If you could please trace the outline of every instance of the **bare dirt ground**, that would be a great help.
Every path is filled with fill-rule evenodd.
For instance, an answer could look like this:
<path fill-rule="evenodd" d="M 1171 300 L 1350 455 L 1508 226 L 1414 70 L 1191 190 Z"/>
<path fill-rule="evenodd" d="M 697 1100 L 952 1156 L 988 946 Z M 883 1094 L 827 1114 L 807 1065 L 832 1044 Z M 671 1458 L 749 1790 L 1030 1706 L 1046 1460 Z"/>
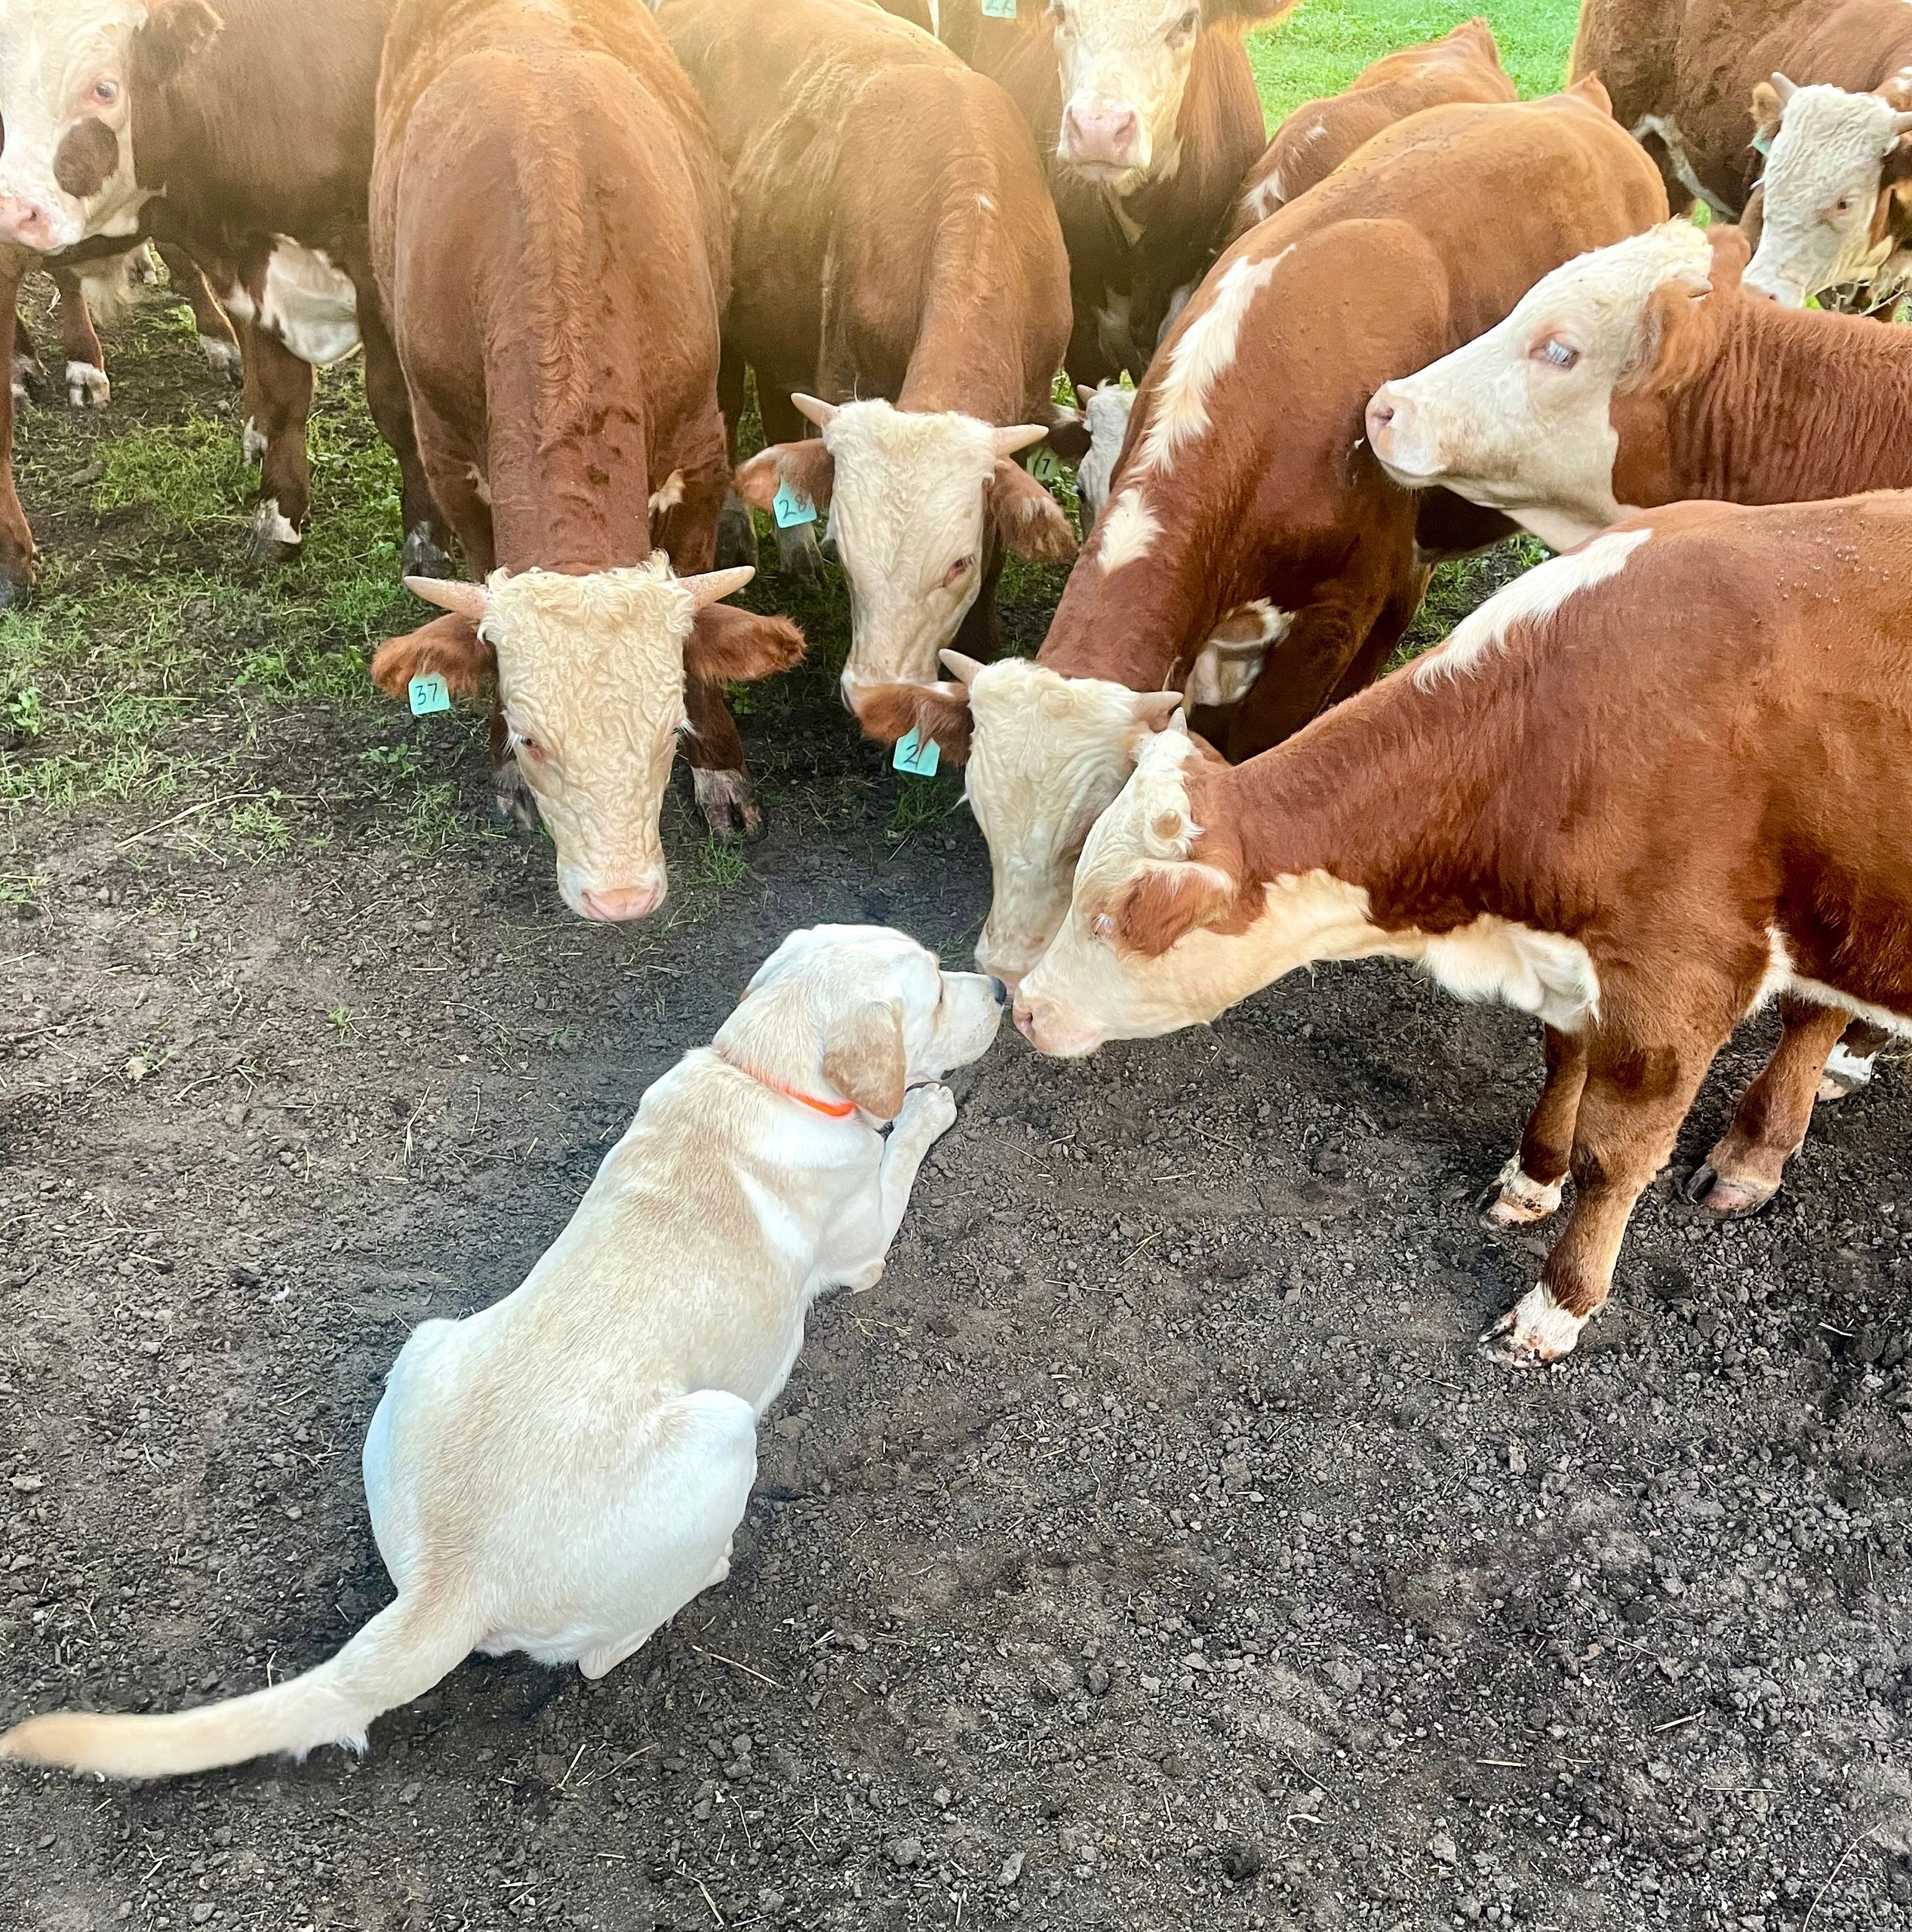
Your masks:
<path fill-rule="evenodd" d="M 1007 1037 L 971 1073 L 881 1284 L 825 1303 L 763 1444 L 763 1474 L 730 1578 L 604 1682 L 478 1660 L 373 1730 L 371 1749 L 128 1789 L 0 1768 L 0 1927 L 105 1928 L 868 1928 L 1501 1927 L 1811 1932 L 1910 1924 L 1912 1213 L 1900 1070 L 1821 1118 L 1778 1204 L 1751 1223 L 1717 1225 L 1679 1195 L 1765 1037 L 1723 1065 L 1628 1241 L 1615 1304 L 1558 1373 L 1514 1379 L 1476 1354 L 1477 1332 L 1535 1273 L 1542 1240 L 1485 1234 L 1473 1203 L 1512 1143 L 1538 1077 L 1537 1040 L 1516 1016 L 1462 1008 L 1397 968 L 1369 965 L 1280 985 L 1207 1032 L 1058 1066 Z M 341 622 L 284 677 L 267 675 L 287 591 L 238 571 L 239 512 L 185 525 L 158 499 L 98 514 L 112 440 L 143 433 L 162 454 L 236 433 L 176 326 L 128 337 L 112 416 L 28 419 L 29 500 L 60 568 L 34 629 L 0 631 L 10 815 L 0 826 L 0 1724 L 53 1706 L 161 1706 L 236 1692 L 324 1657 L 387 1595 L 364 1514 L 357 1454 L 386 1369 L 413 1324 L 506 1293 L 561 1226 L 647 1081 L 715 1028 L 755 964 L 789 928 L 827 919 L 889 921 L 962 958 L 987 901 L 985 855 L 957 792 L 887 774 L 833 704 L 826 660 L 841 587 L 804 597 L 821 663 L 758 696 L 744 726 L 774 827 L 739 866 L 672 802 L 673 909 L 640 931 L 589 929 L 558 905 L 547 848 L 487 828 L 481 752 L 466 721 L 413 721 L 361 693 L 364 626 Z M 124 728 L 85 667 L 137 659 L 149 620 L 171 666 Z M 1054 581 L 1022 583 L 1011 631 L 1032 643 Z M 139 618 L 124 584 L 164 565 L 161 616 Z M 135 755 L 116 790 L 88 782 L 88 759 Z"/>

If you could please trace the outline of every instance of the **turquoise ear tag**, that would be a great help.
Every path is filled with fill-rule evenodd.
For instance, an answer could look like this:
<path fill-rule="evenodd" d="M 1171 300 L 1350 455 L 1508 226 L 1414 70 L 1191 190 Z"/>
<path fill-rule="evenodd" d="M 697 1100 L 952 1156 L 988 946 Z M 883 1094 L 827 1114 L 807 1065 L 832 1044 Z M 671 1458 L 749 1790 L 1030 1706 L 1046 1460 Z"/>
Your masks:
<path fill-rule="evenodd" d="M 986 17 L 1014 20 L 1017 17 L 1017 0 L 982 0 L 982 13 Z"/>
<path fill-rule="evenodd" d="M 773 511 L 777 528 L 787 528 L 816 522 L 816 508 L 805 494 L 797 490 L 786 478 L 781 481 L 773 500 Z"/>
<path fill-rule="evenodd" d="M 1047 486 L 1061 481 L 1065 472 L 1063 464 L 1052 450 L 1045 445 L 1037 448 L 1028 463 L 1028 474 Z"/>
<path fill-rule="evenodd" d="M 913 728 L 896 744 L 893 764 L 897 771 L 927 778 L 933 777 L 939 768 L 940 744 L 936 739 L 922 740 L 918 730 Z"/>
<path fill-rule="evenodd" d="M 1752 143 L 1754 150 L 1763 156 L 1770 157 L 1773 144 L 1773 137 L 1762 134 L 1756 134 Z"/>
<path fill-rule="evenodd" d="M 407 687 L 410 712 L 415 717 L 449 711 L 451 707 L 450 697 L 444 677 L 438 673 L 426 673 L 411 678 Z"/>

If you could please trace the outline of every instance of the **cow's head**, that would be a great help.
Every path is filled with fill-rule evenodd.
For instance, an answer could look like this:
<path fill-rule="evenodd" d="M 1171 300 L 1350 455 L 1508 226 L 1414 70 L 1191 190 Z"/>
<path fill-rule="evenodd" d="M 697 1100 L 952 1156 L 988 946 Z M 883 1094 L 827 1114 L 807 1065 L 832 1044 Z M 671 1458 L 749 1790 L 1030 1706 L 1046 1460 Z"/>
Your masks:
<path fill-rule="evenodd" d="M 1062 105 L 1057 151 L 1062 160 L 1084 174 L 1125 190 L 1156 173 L 1173 171 L 1179 158 L 1177 127 L 1199 38 L 1207 26 L 1225 24 L 1244 25 L 1274 17 L 1291 0 L 1050 0 Z"/>
<path fill-rule="evenodd" d="M 1395 481 L 1412 488 L 1438 486 L 1514 517 L 1557 548 L 1569 548 L 1622 514 L 1615 493 L 1615 465 L 1621 441 L 1615 415 L 1636 399 L 1655 397 L 1691 371 L 1709 338 L 1700 312 L 1716 281 L 1734 281 L 1744 259 L 1744 240 L 1731 229 L 1717 235 L 1679 220 L 1578 258 L 1544 277 L 1499 325 L 1412 376 L 1384 385 L 1367 411 L 1367 435 L 1376 455 Z"/>
<path fill-rule="evenodd" d="M 1794 307 L 1824 289 L 1870 281 L 1884 265 L 1894 248 L 1894 202 L 1912 191 L 1912 113 L 1899 111 L 1878 94 L 1849 93 L 1825 85 L 1796 88 L 1781 74 L 1755 89 L 1753 108 L 1760 143 L 1770 151 L 1763 178 L 1763 213 L 1760 244 L 1744 277 L 1748 288 Z"/>
<path fill-rule="evenodd" d="M 1140 746 L 1133 773 L 1090 832 L 1056 935 L 1015 996 L 1016 1023 L 1040 1051 L 1062 1057 L 1082 1057 L 1112 1039 L 1154 1037 L 1210 1020 L 1308 955 L 1271 960 L 1267 946 L 1243 940 L 1271 895 L 1243 888 L 1241 845 L 1231 823 L 1225 768 L 1178 720 Z M 1345 887 L 1326 896 L 1345 901 Z"/>
<path fill-rule="evenodd" d="M 205 0 L 0 0 L 0 123 L 4 123 L 4 146 L 0 148 L 0 241 L 44 253 L 64 250 L 95 236 L 133 233 L 145 195 L 137 183 L 132 143 L 133 97 L 136 90 L 162 88 L 220 31 L 221 20 Z"/>
<path fill-rule="evenodd" d="M 486 586 L 408 578 L 408 587 L 447 613 L 417 632 L 386 641 L 374 657 L 371 675 L 383 690 L 400 697 L 417 678 L 436 673 L 453 694 L 469 696 L 492 674 L 509 746 L 555 844 L 560 891 L 567 906 L 584 918 L 607 921 L 644 917 L 663 903 L 668 888 L 659 818 L 678 734 L 686 728 L 686 673 L 712 681 L 753 681 L 795 663 L 803 654 L 803 637 L 787 620 L 724 608 L 719 602 L 751 580 L 748 568 L 678 579 L 660 552 L 639 566 L 576 577 L 541 571 L 493 573 Z"/>
<path fill-rule="evenodd" d="M 846 702 L 861 715 L 864 695 L 875 688 L 935 682 L 938 652 L 954 638 L 1004 546 L 1040 561 L 1067 561 L 1076 548 L 1068 521 L 1054 497 L 1012 458 L 1048 433 L 1042 425 L 996 428 L 963 414 L 905 412 L 881 399 L 836 406 L 798 395 L 795 405 L 822 431 L 821 438 L 769 448 L 740 468 L 736 486 L 743 500 L 769 509 L 785 483 L 828 512 L 829 527 L 852 595 L 852 641 L 841 682 Z"/>

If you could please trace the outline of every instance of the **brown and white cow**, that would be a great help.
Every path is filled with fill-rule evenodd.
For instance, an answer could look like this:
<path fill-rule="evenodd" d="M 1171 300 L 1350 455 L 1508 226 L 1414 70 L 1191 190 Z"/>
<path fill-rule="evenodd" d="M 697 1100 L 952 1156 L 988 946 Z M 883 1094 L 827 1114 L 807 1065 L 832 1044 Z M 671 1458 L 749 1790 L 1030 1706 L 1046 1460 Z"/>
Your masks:
<path fill-rule="evenodd" d="M 1244 183 L 1226 239 L 1230 242 L 1325 177 L 1379 131 L 1428 107 L 1458 103 L 1489 103 L 1514 100 L 1517 91 L 1502 66 L 1499 49 L 1488 21 L 1478 16 L 1455 27 L 1440 40 L 1391 53 L 1363 69 L 1342 94 L 1305 102 L 1286 116 Z"/>
<path fill-rule="evenodd" d="M 1606 1298 L 1632 1205 L 1664 1164 L 1711 1060 L 1741 1020 L 1781 990 L 1912 1032 L 1912 868 L 1903 823 L 1912 785 L 1912 632 L 1902 591 L 1912 565 L 1912 496 L 1896 494 L 1761 509 L 1686 503 L 1634 519 L 1521 579 L 1470 617 L 1442 647 L 1260 758 L 1231 770 L 1181 730 L 1157 736 L 1084 851 L 1065 927 L 1018 992 L 1017 1023 L 1042 1051 L 1068 1056 L 1201 1023 L 1308 962 L 1375 954 L 1415 961 L 1459 997 L 1510 1003 L 1582 1043 L 1584 1076 L 1572 1109 L 1573 1209 L 1536 1285 L 1487 1336 L 1510 1366 L 1560 1358 Z"/>
<path fill-rule="evenodd" d="M 387 50 L 370 201 L 373 248 L 432 483 L 482 585 L 411 583 L 448 614 L 380 648 L 372 673 L 394 695 L 433 673 L 463 694 L 494 675 L 493 773 L 527 786 L 555 840 L 561 895 L 581 916 L 605 921 L 643 918 L 662 902 L 668 886 L 658 819 L 675 748 L 684 730 L 702 807 L 719 829 L 752 820 L 740 744 L 720 681 L 758 678 L 798 660 L 803 641 L 793 625 L 718 604 L 750 580 L 749 570 L 709 574 L 729 468 L 716 386 L 729 256 L 722 172 L 702 109 L 646 9 L 611 0 L 400 0 Z"/>
<path fill-rule="evenodd" d="M 1210 266 L 1242 185 L 1267 142 L 1265 120 L 1242 35 L 1280 18 L 1296 0 L 1019 0 L 1015 20 L 983 19 L 973 31 L 973 64 L 1003 83 L 1021 107 L 1044 152 L 1070 257 L 1075 318 L 1067 368 L 1085 386 L 1130 372 L 1139 381 L 1176 310 Z"/>
<path fill-rule="evenodd" d="M 1073 556 L 1075 539 L 1060 505 L 1013 459 L 1047 435 L 1058 414 L 1049 398 L 1070 330 L 1067 257 L 1033 143 L 1008 96 L 930 38 L 859 0 L 666 0 L 659 18 L 708 106 L 730 176 L 734 212 L 734 285 L 724 330 L 732 432 L 742 417 L 742 365 L 753 368 L 769 447 L 736 473 L 740 497 L 764 510 L 788 488 L 828 521 L 852 595 L 852 641 L 842 688 L 853 709 L 867 686 L 935 681 L 939 649 L 956 641 L 985 656 L 995 650 L 995 586 L 1007 549 L 1050 561 Z M 815 522 L 780 528 L 788 555 L 814 543 Z M 801 440 L 807 417 L 822 435 Z"/>
<path fill-rule="evenodd" d="M 1812 294 L 1896 272 L 1892 261 L 1912 237 L 1912 9 L 1899 0 L 1588 0 L 1572 57 L 1572 73 L 1597 72 L 1612 95 L 1616 115 L 1649 145 L 1662 164 L 1676 212 L 1701 198 L 1729 219 L 1738 219 L 1760 182 L 1760 244 L 1748 284 L 1796 306 Z"/>
<path fill-rule="evenodd" d="M 1057 928 L 1082 838 L 1127 777 L 1139 738 L 1185 699 L 1232 757 L 1249 756 L 1286 737 L 1379 674 L 1419 608 L 1434 558 L 1483 546 L 1509 529 L 1455 499 L 1413 496 L 1391 484 L 1362 443 L 1363 386 L 1379 372 L 1415 365 L 1426 344 L 1453 345 L 1514 306 L 1529 272 L 1649 226 L 1665 204 L 1652 163 L 1612 121 L 1596 85 L 1539 103 L 1437 107 L 1383 131 L 1335 174 L 1228 251 L 1179 320 L 1138 393 L 1111 497 L 1085 543 L 1037 661 L 954 665 L 956 683 L 871 699 L 865 715 L 890 737 L 916 728 L 969 763 L 968 797 L 989 844 L 996 889 L 977 957 L 1009 984 L 1029 970 Z M 1494 248 L 1480 245 L 1485 210 L 1495 221 Z"/>
<path fill-rule="evenodd" d="M 367 405 L 401 465 L 408 566 L 430 564 L 438 555 L 435 515 L 413 445 L 404 386 L 380 315 L 364 230 L 379 60 L 393 0 L 0 0 L 0 334 L 14 315 L 18 271 L 35 257 L 145 234 L 182 246 L 206 272 L 244 337 L 250 444 L 263 458 L 254 553 L 275 557 L 297 553 L 310 500 L 304 429 L 312 393 L 312 368 L 364 346 Z M 34 546 L 11 481 L 10 403 L 0 426 L 0 577 L 15 588 L 32 582 Z"/>

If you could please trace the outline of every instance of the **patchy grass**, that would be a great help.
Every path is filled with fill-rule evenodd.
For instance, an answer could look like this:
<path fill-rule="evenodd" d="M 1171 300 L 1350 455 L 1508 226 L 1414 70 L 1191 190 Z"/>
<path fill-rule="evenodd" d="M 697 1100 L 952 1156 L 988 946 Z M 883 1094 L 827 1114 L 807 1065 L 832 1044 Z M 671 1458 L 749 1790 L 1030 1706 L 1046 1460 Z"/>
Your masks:
<path fill-rule="evenodd" d="M 1250 39 L 1250 52 L 1271 128 L 1303 101 L 1340 92 L 1371 61 L 1402 46 L 1433 39 L 1475 14 L 1485 14 L 1494 29 L 1506 67 L 1523 96 L 1544 94 L 1557 89 L 1563 78 L 1578 15 L 1570 0 L 1305 0 L 1302 7 L 1276 27 Z"/>

